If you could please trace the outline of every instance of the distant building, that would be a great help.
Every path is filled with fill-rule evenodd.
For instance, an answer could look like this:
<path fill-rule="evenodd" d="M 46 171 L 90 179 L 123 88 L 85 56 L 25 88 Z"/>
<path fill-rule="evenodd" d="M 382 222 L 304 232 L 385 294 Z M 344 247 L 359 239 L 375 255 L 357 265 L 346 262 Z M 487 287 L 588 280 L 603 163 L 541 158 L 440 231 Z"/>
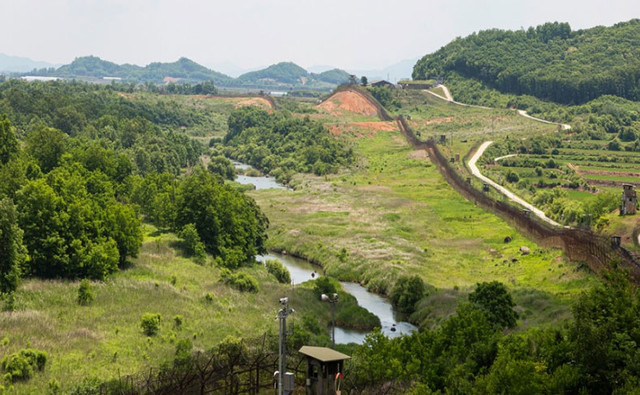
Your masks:
<path fill-rule="evenodd" d="M 396 87 L 396 85 L 388 81 L 384 80 L 378 80 L 370 83 L 371 86 L 376 87 L 382 87 L 386 88 L 395 89 Z"/>
<path fill-rule="evenodd" d="M 637 209 L 637 194 L 635 190 L 633 185 L 629 184 L 623 184 L 623 190 L 621 198 L 620 215 L 631 215 L 636 213 Z"/>
<path fill-rule="evenodd" d="M 105 76 L 104 75 L 103 80 L 110 81 L 120 81 L 123 79 L 120 77 L 115 77 Z"/>

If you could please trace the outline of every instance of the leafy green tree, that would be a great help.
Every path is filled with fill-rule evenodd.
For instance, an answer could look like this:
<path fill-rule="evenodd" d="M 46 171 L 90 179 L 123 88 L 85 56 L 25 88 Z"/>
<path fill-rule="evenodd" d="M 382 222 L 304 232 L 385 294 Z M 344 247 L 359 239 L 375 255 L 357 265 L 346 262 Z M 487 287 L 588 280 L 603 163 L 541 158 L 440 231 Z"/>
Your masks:
<path fill-rule="evenodd" d="M 391 290 L 390 297 L 393 306 L 399 311 L 403 313 L 410 314 L 414 312 L 416 304 L 424 296 L 425 290 L 425 286 L 423 280 L 415 275 L 413 276 L 403 276 L 398 279 Z"/>
<path fill-rule="evenodd" d="M 46 173 L 50 171 L 59 164 L 62 156 L 67 150 L 68 136 L 60 130 L 48 127 L 40 127 L 27 135 L 26 146 L 26 151 L 36 159 L 42 171 Z"/>
<path fill-rule="evenodd" d="M 46 178 L 30 181 L 15 195 L 18 206 L 18 223 L 24 231 L 24 239 L 31 258 L 25 274 L 50 278 L 63 277 L 67 278 L 84 277 L 102 279 L 117 269 L 119 264 L 124 263 L 127 256 L 135 256 L 142 241 L 142 237 L 138 215 L 132 207 L 116 201 L 112 184 L 102 172 L 90 172 L 78 164 L 67 164 L 51 171 Z"/>
<path fill-rule="evenodd" d="M 143 238 L 140 220 L 138 213 L 133 207 L 115 202 L 111 203 L 108 208 L 107 223 L 109 227 L 109 235 L 115 241 L 119 258 L 119 264 L 122 265 L 126 262 L 127 257 L 137 257 Z"/>
<path fill-rule="evenodd" d="M 17 223 L 17 215 L 15 207 L 13 203 L 9 198 L 0 199 L 0 295 L 6 293 L 10 293 L 16 290 L 20 276 L 21 268 L 27 257 L 26 249 L 23 244 L 23 232 L 19 227 Z"/>
<path fill-rule="evenodd" d="M 497 281 L 485 282 L 477 284 L 476 288 L 469 296 L 469 300 L 473 306 L 478 307 L 486 313 L 490 321 L 494 324 L 504 328 L 510 328 L 515 326 L 518 316 L 517 312 L 513 310 L 514 304 L 510 294 L 505 285 Z"/>
<path fill-rule="evenodd" d="M 239 192 L 230 186 L 221 184 L 218 178 L 202 168 L 197 168 L 194 173 L 183 180 L 178 188 L 177 205 L 177 225 L 182 227 L 188 224 L 194 224 L 206 249 L 216 257 L 221 258 L 225 265 L 232 268 L 253 261 L 256 254 L 265 252 L 264 245 L 268 221 L 253 199 Z"/>
<path fill-rule="evenodd" d="M 637 379 L 640 374 L 637 369 L 640 359 L 640 351 L 637 346 L 640 342 L 640 305 L 634 288 L 623 273 L 613 272 L 608 275 L 606 286 L 597 287 L 583 295 L 573 309 L 574 318 L 569 329 L 569 338 L 574 346 L 575 360 L 582 373 L 583 384 L 590 393 L 610 393 L 627 383 Z"/>
<path fill-rule="evenodd" d="M 6 115 L 0 113 L 0 165 L 6 164 L 11 158 L 17 154 L 19 150 L 18 143 L 17 139 L 9 121 Z"/>
<path fill-rule="evenodd" d="M 179 234 L 179 236 L 182 240 L 185 251 L 188 255 L 193 256 L 199 260 L 203 260 L 206 258 L 206 254 L 204 245 L 201 240 L 196 228 L 194 224 L 186 224 L 182 229 Z"/>
<path fill-rule="evenodd" d="M 366 76 L 362 76 L 360 80 L 361 80 L 361 85 L 365 87 L 368 85 L 368 80 Z"/>
<path fill-rule="evenodd" d="M 235 177 L 235 169 L 232 162 L 228 159 L 223 156 L 218 156 L 211 157 L 211 162 L 207 165 L 207 169 L 211 172 L 220 176 L 224 179 L 233 180 Z"/>

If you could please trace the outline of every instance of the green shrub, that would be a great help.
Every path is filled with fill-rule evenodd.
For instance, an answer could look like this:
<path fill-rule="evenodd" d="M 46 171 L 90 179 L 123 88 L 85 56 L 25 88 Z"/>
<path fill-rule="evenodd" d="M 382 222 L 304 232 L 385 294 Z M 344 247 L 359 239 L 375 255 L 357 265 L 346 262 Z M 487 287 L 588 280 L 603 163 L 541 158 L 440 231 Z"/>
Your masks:
<path fill-rule="evenodd" d="M 510 170 L 509 170 L 506 175 L 506 180 L 511 183 L 516 183 L 519 181 L 519 177 L 517 173 Z"/>
<path fill-rule="evenodd" d="M 406 276 L 400 277 L 396 282 L 391 292 L 390 297 L 393 306 L 399 311 L 403 313 L 410 314 L 414 312 L 416 303 L 424 296 L 425 290 L 425 286 L 423 280 L 419 277 L 414 275 L 410 277 Z"/>
<path fill-rule="evenodd" d="M 317 299 L 320 299 L 322 294 L 330 295 L 337 292 L 338 287 L 336 281 L 329 278 L 330 277 L 323 276 L 314 281 L 314 287 L 313 291 Z"/>
<path fill-rule="evenodd" d="M 191 353 L 193 346 L 192 340 L 188 339 L 182 339 L 177 342 L 175 355 L 174 362 L 175 365 L 185 365 L 189 361 L 191 357 Z"/>
<path fill-rule="evenodd" d="M 145 335 L 150 336 L 157 334 L 160 325 L 161 317 L 160 313 L 144 313 L 141 319 L 140 325 Z"/>
<path fill-rule="evenodd" d="M 80 283 L 78 290 L 78 294 L 77 301 L 79 305 L 86 306 L 92 303 L 95 297 L 91 289 L 90 283 L 87 279 L 83 279 Z"/>
<path fill-rule="evenodd" d="M 30 348 L 27 348 L 15 353 L 5 356 L 0 363 L 4 372 L 6 372 L 5 377 L 9 379 L 13 382 L 20 380 L 27 380 L 33 376 L 34 372 L 43 370 L 45 366 L 48 356 L 46 352 Z"/>
<path fill-rule="evenodd" d="M 173 317 L 174 325 L 177 328 L 181 328 L 182 325 L 184 321 L 184 319 L 182 315 L 177 315 Z"/>
<path fill-rule="evenodd" d="M 289 271 L 280 261 L 276 260 L 267 260 L 265 263 L 265 267 L 270 274 L 274 275 L 279 282 L 285 284 L 291 284 L 291 279 Z"/>
<path fill-rule="evenodd" d="M 243 273 L 233 273 L 227 269 L 223 269 L 221 273 L 221 279 L 224 283 L 233 287 L 243 292 L 252 292 L 257 293 L 259 289 L 257 280 L 249 274 Z"/>

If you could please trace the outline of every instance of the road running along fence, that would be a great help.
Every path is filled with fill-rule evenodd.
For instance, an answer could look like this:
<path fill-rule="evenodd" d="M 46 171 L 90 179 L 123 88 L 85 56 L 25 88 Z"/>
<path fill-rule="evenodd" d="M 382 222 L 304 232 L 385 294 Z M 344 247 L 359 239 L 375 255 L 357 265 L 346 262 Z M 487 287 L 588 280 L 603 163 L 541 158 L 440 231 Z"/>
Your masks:
<path fill-rule="evenodd" d="M 430 138 L 426 141 L 420 141 L 402 116 L 396 119 L 399 129 L 414 148 L 426 150 L 430 157 L 449 184 L 466 198 L 495 213 L 544 246 L 561 248 L 570 259 L 583 261 L 599 276 L 611 268 L 615 261 L 622 268 L 628 271 L 634 283 L 640 284 L 640 262 L 636 256 L 610 238 L 597 234 L 590 230 L 579 228 L 559 228 L 546 223 L 527 212 L 508 203 L 494 199 L 487 194 L 475 188 L 464 179 L 462 175 L 452 167 L 447 159 L 439 150 L 435 140 Z"/>
<path fill-rule="evenodd" d="M 402 115 L 393 119 L 386 110 L 366 89 L 353 85 L 346 84 L 338 87 L 335 92 L 349 90 L 359 94 L 369 101 L 376 109 L 380 118 L 385 121 L 396 121 L 401 132 L 412 146 L 417 149 L 425 149 L 447 182 L 463 196 L 484 208 L 493 212 L 542 245 L 562 249 L 570 259 L 584 261 L 595 274 L 601 275 L 612 268 L 615 263 L 628 272 L 633 282 L 640 285 L 640 261 L 637 256 L 623 247 L 613 239 L 597 234 L 588 229 L 576 228 L 559 228 L 542 221 L 535 216 L 523 210 L 508 203 L 494 199 L 487 194 L 475 188 L 464 179 L 462 175 L 451 166 L 449 162 L 440 151 L 435 140 L 431 138 L 426 141 L 419 140 Z"/>
<path fill-rule="evenodd" d="M 151 394 L 158 395 L 189 394 L 251 394 L 258 394 L 274 388 L 274 373 L 278 368 L 277 341 L 277 336 L 265 335 L 258 338 L 242 340 L 228 347 L 221 345 L 210 351 L 193 354 L 189 360 L 182 363 L 176 363 L 163 368 L 153 368 L 138 374 L 124 377 L 104 383 L 100 386 L 99 393 L 113 395 Z M 302 359 L 294 365 L 293 347 L 289 347 L 288 372 L 305 373 L 298 369 Z"/>

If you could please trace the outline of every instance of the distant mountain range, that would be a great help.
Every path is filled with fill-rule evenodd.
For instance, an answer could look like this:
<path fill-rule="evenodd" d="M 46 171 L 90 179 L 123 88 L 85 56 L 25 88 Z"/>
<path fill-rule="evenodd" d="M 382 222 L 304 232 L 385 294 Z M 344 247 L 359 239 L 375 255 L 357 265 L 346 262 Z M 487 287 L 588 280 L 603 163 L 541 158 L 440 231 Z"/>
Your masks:
<path fill-rule="evenodd" d="M 95 81 L 99 80 L 108 81 L 116 79 L 124 82 L 151 83 L 159 84 L 171 82 L 180 83 L 197 83 L 205 81 L 213 81 L 216 86 L 223 87 L 243 87 L 257 89 L 300 89 L 329 90 L 342 83 L 349 81 L 350 74 L 343 70 L 333 69 L 318 73 L 309 72 L 303 68 L 291 62 L 283 62 L 255 71 L 245 73 L 236 78 L 214 71 L 187 58 L 180 58 L 177 62 L 167 63 L 152 63 L 144 67 L 128 64 L 119 65 L 94 56 L 78 57 L 72 63 L 55 68 L 48 65 L 35 71 L 33 68 L 16 70 L 23 75 L 31 75 Z M 0 70 L 4 64 L 0 63 Z"/>
<path fill-rule="evenodd" d="M 0 53 L 0 72 L 17 73 L 23 73 L 31 71 L 35 69 L 49 68 L 58 66 L 51 63 L 40 61 L 35 61 L 31 59 L 23 57 L 12 56 Z"/>

